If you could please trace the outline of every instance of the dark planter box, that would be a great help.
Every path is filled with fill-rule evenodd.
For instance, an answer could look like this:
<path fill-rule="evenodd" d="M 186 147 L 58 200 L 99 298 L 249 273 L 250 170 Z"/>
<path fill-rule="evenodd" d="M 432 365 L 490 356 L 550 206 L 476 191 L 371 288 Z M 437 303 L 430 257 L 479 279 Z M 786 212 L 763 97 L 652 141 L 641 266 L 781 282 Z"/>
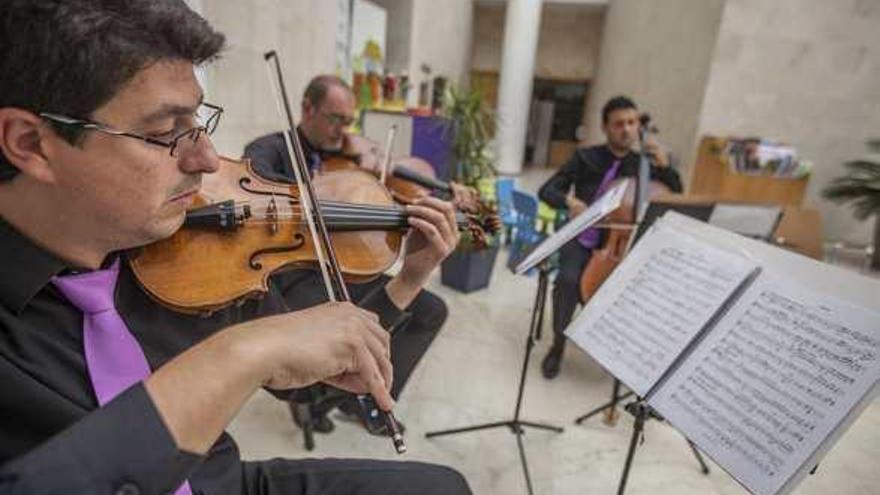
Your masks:
<path fill-rule="evenodd" d="M 488 287 L 499 247 L 496 245 L 484 250 L 456 250 L 441 264 L 441 281 L 445 285 L 465 293 L 471 292 Z"/>

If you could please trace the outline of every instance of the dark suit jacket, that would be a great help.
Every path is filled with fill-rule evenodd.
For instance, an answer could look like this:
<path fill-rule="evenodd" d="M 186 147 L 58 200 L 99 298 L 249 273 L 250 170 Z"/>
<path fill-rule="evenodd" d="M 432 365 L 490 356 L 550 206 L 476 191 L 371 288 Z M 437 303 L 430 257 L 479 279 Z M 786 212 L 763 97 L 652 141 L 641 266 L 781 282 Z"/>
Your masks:
<path fill-rule="evenodd" d="M 562 166 L 539 190 L 540 199 L 556 209 L 566 208 L 565 199 L 573 185 L 575 197 L 588 204 L 595 200 L 596 192 L 605 174 L 617 158 L 605 145 L 599 145 L 577 150 L 567 163 Z M 681 192 L 682 186 L 678 173 L 671 167 L 659 167 L 651 165 L 650 178 L 659 181 L 666 185 L 674 192 Z M 618 177 L 633 177 L 638 175 L 639 158 L 638 154 L 631 152 L 622 158 L 621 168 L 618 173 Z"/>

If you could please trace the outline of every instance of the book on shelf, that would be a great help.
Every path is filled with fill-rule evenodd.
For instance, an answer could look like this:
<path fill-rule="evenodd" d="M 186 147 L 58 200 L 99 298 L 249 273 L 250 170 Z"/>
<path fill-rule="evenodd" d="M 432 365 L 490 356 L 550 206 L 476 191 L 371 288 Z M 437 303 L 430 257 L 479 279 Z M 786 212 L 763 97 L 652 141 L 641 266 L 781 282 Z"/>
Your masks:
<path fill-rule="evenodd" d="M 880 303 L 875 296 L 880 290 L 880 282 L 749 239 L 670 211 L 652 226 L 567 329 L 565 334 L 750 491 L 758 495 L 787 493 L 808 473 L 876 394 L 880 378 Z"/>
<path fill-rule="evenodd" d="M 756 138 L 732 139 L 727 142 L 725 152 L 731 172 L 738 174 L 765 176 L 780 178 L 799 178 L 809 174 L 809 163 L 801 159 L 794 147 L 770 140 Z"/>

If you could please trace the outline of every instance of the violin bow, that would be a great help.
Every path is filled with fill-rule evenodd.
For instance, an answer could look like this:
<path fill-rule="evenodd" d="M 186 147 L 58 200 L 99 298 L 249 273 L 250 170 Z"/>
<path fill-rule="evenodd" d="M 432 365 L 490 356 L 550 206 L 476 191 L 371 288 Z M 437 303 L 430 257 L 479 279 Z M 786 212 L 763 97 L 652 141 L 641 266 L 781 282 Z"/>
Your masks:
<path fill-rule="evenodd" d="M 391 153 L 393 142 L 395 138 L 397 130 L 397 124 L 392 124 L 387 132 L 383 158 L 383 161 L 380 172 L 380 183 L 386 184 L 387 173 L 391 162 Z"/>
<path fill-rule="evenodd" d="M 303 148 L 290 107 L 278 54 L 273 50 L 264 54 L 268 73 L 273 88 L 279 114 L 282 120 L 286 119 L 282 126 L 288 129 L 283 133 L 286 151 L 291 161 L 300 195 L 300 204 L 315 246 L 315 250 L 321 270 L 328 296 L 331 302 L 341 301 L 352 302 L 347 288 L 318 203 L 304 155 Z M 397 453 L 401 454 L 407 451 L 400 428 L 392 412 L 380 410 L 392 435 L 392 442 Z"/>
<path fill-rule="evenodd" d="M 272 50 L 264 54 L 270 81 L 271 81 L 280 117 L 286 120 L 287 131 L 283 132 L 286 150 L 293 165 L 294 174 L 300 194 L 300 204 L 311 236 L 314 241 L 316 253 L 330 302 L 351 301 L 331 243 L 328 230 L 322 216 L 305 159 L 303 148 L 289 104 L 289 100 L 284 82 L 279 59 L 276 51 Z"/>

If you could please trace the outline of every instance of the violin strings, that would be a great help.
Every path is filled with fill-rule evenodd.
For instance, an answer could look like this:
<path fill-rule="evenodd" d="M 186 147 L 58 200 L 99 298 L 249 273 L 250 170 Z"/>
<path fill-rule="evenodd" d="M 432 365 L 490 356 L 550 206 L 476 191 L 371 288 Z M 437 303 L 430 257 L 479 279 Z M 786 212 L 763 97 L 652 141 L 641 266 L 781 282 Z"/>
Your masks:
<path fill-rule="evenodd" d="M 354 229 L 359 228 L 396 228 L 408 226 L 407 219 L 409 215 L 402 207 L 395 205 L 375 205 L 336 201 L 320 201 L 321 213 L 330 227 L 337 229 L 344 228 Z M 241 214 L 245 206 L 251 207 L 251 215 L 255 218 L 248 223 L 255 225 L 271 224 L 279 220 L 285 221 L 292 220 L 303 220 L 304 218 L 300 209 L 288 205 L 287 198 L 273 196 L 269 198 L 255 200 L 239 201 L 234 203 L 236 211 Z M 268 211 L 274 200 L 275 210 L 271 220 Z M 468 222 L 459 220 L 460 225 Z M 252 211 L 257 206 L 257 212 Z"/>
<path fill-rule="evenodd" d="M 394 205 L 367 204 L 327 200 L 318 201 L 324 211 L 324 207 L 342 207 L 365 211 L 369 210 L 378 211 L 404 211 L 404 208 Z M 254 207 L 267 207 L 274 202 L 277 206 L 287 204 L 286 198 L 274 197 L 271 199 L 267 199 L 240 201 L 235 202 L 236 207 L 246 205 Z"/>
<path fill-rule="evenodd" d="M 397 206 L 381 205 L 372 205 L 335 201 L 321 201 L 320 206 L 322 216 L 330 222 L 337 226 L 345 222 L 349 224 L 361 222 L 377 225 L 396 225 L 405 224 L 407 215 L 404 209 Z M 273 202 L 273 198 L 254 201 L 235 202 L 236 211 L 240 211 L 246 206 L 265 206 L 266 210 L 255 216 L 261 219 L 269 219 L 268 208 L 274 204 L 275 208 L 273 214 L 276 219 L 304 219 L 301 210 L 288 207 L 283 200 L 279 203 L 283 206 L 278 206 L 278 201 Z"/>
<path fill-rule="evenodd" d="M 358 226 L 367 227 L 398 226 L 407 225 L 406 219 L 408 215 L 398 211 L 390 211 L 377 213 L 373 212 L 351 212 L 343 210 L 337 211 L 333 210 L 324 212 L 323 216 L 328 225 L 337 228 L 343 225 L 354 227 Z M 275 220 L 300 220 L 304 218 L 300 211 L 289 209 L 282 209 L 273 214 Z M 274 220 L 265 212 L 253 216 L 257 219 L 250 223 L 257 224 L 271 224 Z"/>
<path fill-rule="evenodd" d="M 411 215 L 404 212 L 396 211 L 385 211 L 373 212 L 353 211 L 342 209 L 334 209 L 330 210 L 322 210 L 322 216 L 326 218 L 338 218 L 342 217 L 351 218 L 376 219 L 404 219 Z M 299 218 L 304 218 L 301 211 L 286 208 L 276 210 L 270 214 L 268 211 L 251 212 L 251 216 L 259 218 L 264 218 L 272 216 L 278 217 Z"/>

